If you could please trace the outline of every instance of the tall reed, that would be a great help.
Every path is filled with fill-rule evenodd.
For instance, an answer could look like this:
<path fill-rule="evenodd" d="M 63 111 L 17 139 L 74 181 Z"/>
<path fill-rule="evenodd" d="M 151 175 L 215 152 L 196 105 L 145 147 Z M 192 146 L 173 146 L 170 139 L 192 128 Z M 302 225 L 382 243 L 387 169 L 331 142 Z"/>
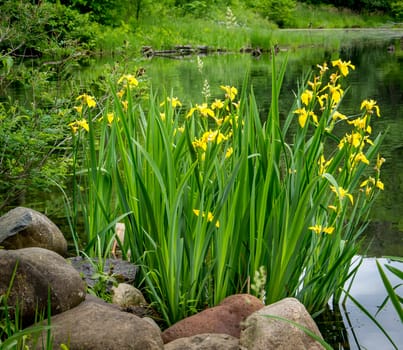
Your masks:
<path fill-rule="evenodd" d="M 147 104 L 142 103 L 142 90 L 136 77 L 128 74 L 111 86 L 112 99 L 98 117 L 88 114 L 95 106 L 92 99 L 85 94 L 78 109 L 82 119 L 71 124 L 81 150 L 76 152 L 76 164 L 84 167 L 75 174 L 82 180 L 81 211 L 86 217 L 87 253 L 106 256 L 113 236 L 111 229 L 116 221 L 124 219 L 126 226 L 126 238 L 122 245 L 123 254 L 142 267 L 142 283 L 168 325 L 207 306 L 216 304 L 229 294 L 251 290 L 269 304 L 287 296 L 296 296 L 313 312 L 319 312 L 333 295 L 337 302 L 359 245 L 360 237 L 367 223 L 369 210 L 378 190 L 384 189 L 380 177 L 380 168 L 384 160 L 378 154 L 383 135 L 371 140 L 371 117 L 380 113 L 375 101 L 363 101 L 356 116 L 344 116 L 338 110 L 345 92 L 342 85 L 350 69 L 355 69 L 351 63 L 335 60 L 330 67 L 325 63 L 301 82 L 294 106 L 283 122 L 279 116 L 279 95 L 286 68 L 286 59 L 280 68 L 272 58 L 272 94 L 270 111 L 266 121 L 261 121 L 253 92 L 243 88 L 239 98 L 236 87 L 222 86 L 223 98 L 211 101 L 206 97 L 186 111 L 176 96 L 168 96 L 161 102 L 151 93 Z M 350 129 L 342 137 L 339 130 Z"/>

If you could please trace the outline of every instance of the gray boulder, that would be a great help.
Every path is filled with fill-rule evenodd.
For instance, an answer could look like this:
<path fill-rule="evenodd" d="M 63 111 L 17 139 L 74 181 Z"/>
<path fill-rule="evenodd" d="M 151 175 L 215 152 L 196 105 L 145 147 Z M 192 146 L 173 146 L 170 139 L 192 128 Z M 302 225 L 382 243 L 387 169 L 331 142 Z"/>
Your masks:
<path fill-rule="evenodd" d="M 209 334 L 203 334 L 195 335 L 191 337 L 177 339 L 169 343 L 164 345 L 164 350 L 239 350 L 239 339 L 230 335 L 226 334 L 217 334 L 211 333 Z"/>
<path fill-rule="evenodd" d="M 78 272 L 69 264 L 65 260 L 63 257 L 52 251 L 41 248 L 25 248 L 14 250 L 0 250 L 0 269 L 1 273 L 0 284 L 0 295 L 5 294 L 11 283 L 14 273 L 14 280 L 11 286 L 10 294 L 7 301 L 8 305 L 14 305 L 19 304 L 23 320 L 23 324 L 28 325 L 34 321 L 36 311 L 46 311 L 48 306 L 48 300 L 50 300 L 52 314 L 61 313 L 77 305 L 84 300 L 85 296 L 86 286 Z"/>
<path fill-rule="evenodd" d="M 50 322 L 51 324 L 51 335 L 54 349 L 60 349 L 61 344 L 67 345 L 70 350 L 97 350 L 102 349 L 115 350 L 124 350 L 128 349 L 139 350 L 151 350 L 164 348 L 160 330 L 146 321 L 132 314 L 126 312 L 120 311 L 115 307 L 100 300 L 94 300 L 95 298 L 88 297 L 85 301 L 78 306 L 61 314 L 52 317 Z M 37 341 L 36 345 L 31 345 L 33 349 L 45 349 L 42 344 L 46 344 L 46 331 L 44 331 Z"/>
<path fill-rule="evenodd" d="M 240 348 L 251 350 L 287 350 L 291 349 L 296 350 L 320 350 L 324 348 L 321 345 L 302 330 L 291 324 L 281 320 L 270 318 L 264 315 L 272 315 L 281 317 L 292 321 L 308 329 L 322 339 L 319 329 L 303 305 L 296 298 L 285 298 L 285 299 L 265 307 L 254 313 L 247 318 L 243 324 L 240 339 Z"/>
<path fill-rule="evenodd" d="M 41 213 L 32 209 L 22 207 L 18 207 L 11 210 L 4 215 L 0 217 L 0 246 L 2 246 L 6 249 L 17 249 L 29 247 L 39 247 L 52 250 L 64 256 L 67 251 L 67 242 L 59 228 L 49 219 Z"/>

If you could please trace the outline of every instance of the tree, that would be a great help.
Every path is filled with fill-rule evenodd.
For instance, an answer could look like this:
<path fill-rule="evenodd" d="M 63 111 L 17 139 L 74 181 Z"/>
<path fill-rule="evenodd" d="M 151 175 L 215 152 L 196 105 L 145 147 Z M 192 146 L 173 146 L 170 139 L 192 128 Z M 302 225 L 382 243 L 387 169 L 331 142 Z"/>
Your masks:
<path fill-rule="evenodd" d="M 255 6 L 259 12 L 270 20 L 274 22 L 281 28 L 287 25 L 291 21 L 293 11 L 295 10 L 296 4 L 295 0 L 261 0 L 254 2 Z"/>

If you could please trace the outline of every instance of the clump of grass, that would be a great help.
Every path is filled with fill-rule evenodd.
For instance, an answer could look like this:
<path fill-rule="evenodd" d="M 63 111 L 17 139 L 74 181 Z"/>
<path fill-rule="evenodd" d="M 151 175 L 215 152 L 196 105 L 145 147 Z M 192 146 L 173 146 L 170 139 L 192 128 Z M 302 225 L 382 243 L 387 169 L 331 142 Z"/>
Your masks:
<path fill-rule="evenodd" d="M 243 88 L 240 94 L 234 86 L 221 86 L 223 98 L 211 100 L 206 94 L 190 108 L 185 108 L 176 96 L 170 95 L 160 101 L 151 93 L 147 104 L 142 103 L 142 83 L 133 75 L 126 75 L 111 85 L 112 100 L 96 115 L 96 101 L 89 95 L 80 95 L 79 119 L 71 125 L 73 129 L 76 164 L 84 168 L 76 173 L 82 178 L 81 207 L 86 219 L 87 253 L 105 257 L 110 249 L 111 229 L 116 221 L 126 221 L 126 239 L 121 248 L 124 253 L 130 249 L 132 261 L 142 265 L 144 287 L 167 323 L 171 324 L 209 305 L 214 305 L 230 294 L 245 291 L 249 284 L 260 287 L 254 290 L 270 304 L 290 295 L 298 297 L 311 312 L 320 312 L 332 296 L 338 302 L 343 284 L 348 279 L 353 256 L 357 253 L 361 234 L 367 223 L 369 210 L 379 190 L 383 189 L 379 171 L 384 160 L 378 153 L 382 135 L 372 138 L 371 118 L 379 115 L 379 109 L 374 100 L 364 100 L 355 115 L 345 116 L 338 111 L 346 90 L 343 86 L 347 75 L 354 65 L 340 60 L 322 64 L 300 84 L 294 106 L 284 122 L 280 123 L 279 94 L 286 69 L 286 59 L 279 68 L 273 56 L 271 68 L 272 86 L 271 106 L 266 120 L 262 122 L 253 92 Z M 263 267 L 266 273 L 263 287 L 261 277 L 254 273 Z M 347 132 L 341 137 L 338 128 Z"/>

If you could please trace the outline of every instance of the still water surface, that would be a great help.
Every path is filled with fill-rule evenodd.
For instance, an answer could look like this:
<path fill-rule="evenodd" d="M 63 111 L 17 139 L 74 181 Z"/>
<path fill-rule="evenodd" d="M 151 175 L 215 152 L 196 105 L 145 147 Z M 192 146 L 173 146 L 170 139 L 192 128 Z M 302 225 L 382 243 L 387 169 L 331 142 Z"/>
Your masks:
<path fill-rule="evenodd" d="M 351 60 L 356 68 L 347 78 L 350 86 L 340 111 L 349 116 L 358 112 L 363 99 L 375 99 L 380 106 L 382 117 L 373 121 L 373 133 L 388 132 L 382 148 L 382 154 L 387 160 L 382 169 L 382 179 L 385 184 L 385 190 L 378 198 L 372 213 L 372 221 L 366 232 L 366 238 L 362 253 L 365 258 L 353 283 L 350 292 L 373 316 L 387 294 L 378 273 L 375 263 L 375 258 L 385 256 L 403 256 L 403 33 L 390 36 L 377 36 L 372 39 L 348 41 L 336 50 L 309 47 L 288 51 L 284 48 L 275 58 L 279 64 L 288 56 L 288 66 L 281 95 L 280 110 L 285 116 L 293 105 L 297 83 L 306 71 L 318 64 L 335 59 Z M 271 64 L 269 54 L 257 58 L 247 55 L 230 54 L 201 57 L 202 65 L 199 58 L 193 56 L 182 59 L 155 58 L 140 63 L 145 68 L 152 85 L 159 88 L 158 94 L 172 94 L 186 103 L 203 103 L 203 97 L 201 93 L 207 80 L 212 98 L 223 96 L 219 85 L 232 85 L 241 89 L 246 75 L 259 103 L 262 119 L 266 116 L 270 104 Z M 328 321 L 320 325 L 325 338 L 336 348 L 349 349 L 393 349 L 392 345 L 373 323 L 348 298 L 345 304 L 327 315 Z M 388 303 L 386 307 L 376 318 L 382 325 L 399 348 L 403 348 L 403 327 L 392 305 Z M 393 286 L 401 282 L 395 276 L 388 274 Z M 397 268 L 402 269 L 403 264 L 393 263 Z M 385 259 L 380 259 L 381 263 L 389 262 Z"/>

